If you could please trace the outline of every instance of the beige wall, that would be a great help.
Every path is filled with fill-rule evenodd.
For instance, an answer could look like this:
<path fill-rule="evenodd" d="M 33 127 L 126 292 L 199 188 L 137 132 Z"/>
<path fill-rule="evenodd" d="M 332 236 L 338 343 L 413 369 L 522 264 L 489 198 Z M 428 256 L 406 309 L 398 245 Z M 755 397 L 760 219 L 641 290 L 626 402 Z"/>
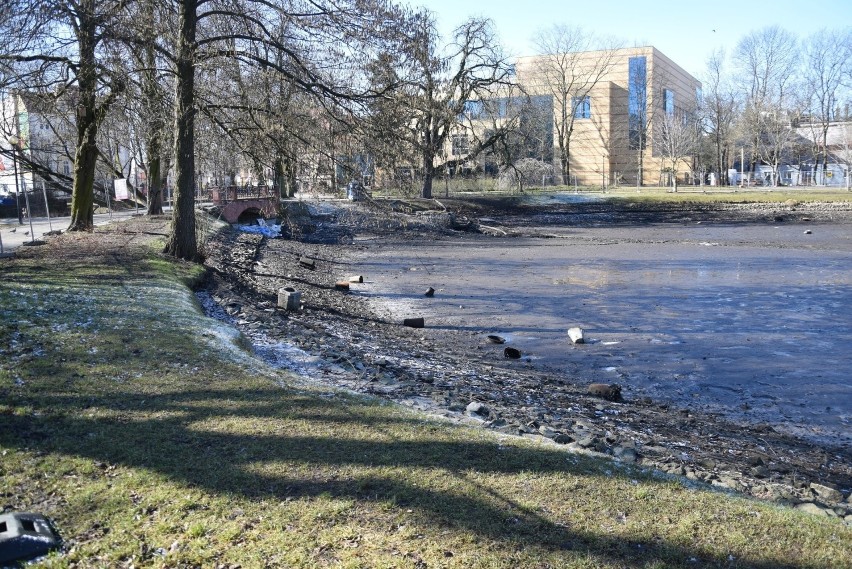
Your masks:
<path fill-rule="evenodd" d="M 613 52 L 593 51 L 571 55 L 571 64 L 581 71 L 580 76 L 610 55 L 612 59 L 606 71 L 589 93 L 591 104 L 591 119 L 575 119 L 574 130 L 570 140 L 571 172 L 579 184 L 590 185 L 611 184 L 617 182 L 635 185 L 638 171 L 638 151 L 629 149 L 628 132 L 628 100 L 629 58 L 644 55 L 647 59 L 647 86 L 648 146 L 643 155 L 644 184 L 659 184 L 662 164 L 651 135 L 653 121 L 659 119 L 663 112 L 662 89 L 669 89 L 675 93 L 675 106 L 681 108 L 694 106 L 696 92 L 701 83 L 652 46 L 620 49 Z M 542 56 L 519 58 L 516 63 L 517 81 L 532 95 L 551 94 L 547 83 L 541 76 Z M 680 164 L 678 170 L 681 176 L 689 172 L 688 164 Z M 587 90 L 587 86 L 577 83 L 576 88 Z M 554 166 L 559 167 L 558 152 Z"/>

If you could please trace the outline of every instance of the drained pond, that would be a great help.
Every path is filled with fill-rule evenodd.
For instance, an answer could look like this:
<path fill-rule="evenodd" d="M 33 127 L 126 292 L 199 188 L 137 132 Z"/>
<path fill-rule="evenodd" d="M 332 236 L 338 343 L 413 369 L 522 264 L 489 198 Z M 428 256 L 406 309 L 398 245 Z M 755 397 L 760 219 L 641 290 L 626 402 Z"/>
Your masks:
<path fill-rule="evenodd" d="M 788 433 L 829 444 L 852 442 L 852 238 L 849 225 L 828 223 L 755 223 L 709 224 L 687 221 L 680 223 L 617 226 L 591 223 L 580 226 L 553 224 L 525 231 L 538 237 L 496 238 L 470 235 L 424 240 L 399 240 L 391 244 L 364 239 L 357 264 L 369 280 L 364 290 L 374 308 L 391 319 L 424 317 L 429 334 L 439 335 L 442 330 L 500 336 L 523 354 L 523 363 L 581 382 L 618 383 L 628 398 L 667 401 L 678 407 L 711 412 L 749 423 L 768 423 Z M 572 344 L 565 331 L 575 325 L 584 329 L 586 344 Z M 429 286 L 436 290 L 433 298 L 423 296 Z"/>

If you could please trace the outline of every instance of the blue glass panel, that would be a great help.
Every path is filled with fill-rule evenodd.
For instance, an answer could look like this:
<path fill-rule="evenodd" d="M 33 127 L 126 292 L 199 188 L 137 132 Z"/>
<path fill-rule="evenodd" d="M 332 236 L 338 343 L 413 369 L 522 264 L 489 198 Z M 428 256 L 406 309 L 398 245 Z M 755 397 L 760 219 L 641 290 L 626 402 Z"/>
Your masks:
<path fill-rule="evenodd" d="M 645 56 L 638 56 L 629 58 L 628 97 L 629 140 L 631 149 L 645 148 L 647 119 L 647 64 Z"/>

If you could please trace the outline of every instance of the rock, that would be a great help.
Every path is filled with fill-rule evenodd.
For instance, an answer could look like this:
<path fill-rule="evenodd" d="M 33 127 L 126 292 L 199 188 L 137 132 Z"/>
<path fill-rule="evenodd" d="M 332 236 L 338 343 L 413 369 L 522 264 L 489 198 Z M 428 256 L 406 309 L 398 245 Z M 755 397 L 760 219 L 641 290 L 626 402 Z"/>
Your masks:
<path fill-rule="evenodd" d="M 519 425 L 515 424 L 509 424 L 511 425 L 506 425 L 495 428 L 496 431 L 504 434 L 518 436 L 516 435 L 522 434 L 520 430 Z"/>
<path fill-rule="evenodd" d="M 710 458 L 700 458 L 696 463 L 703 468 L 708 470 L 712 470 L 716 468 L 716 461 Z"/>
<path fill-rule="evenodd" d="M 577 439 L 576 442 L 577 445 L 583 448 L 590 448 L 596 445 L 596 437 L 590 435 L 586 435 Z"/>
<path fill-rule="evenodd" d="M 584 330 L 579 327 L 573 327 L 568 329 L 567 333 L 570 339 L 573 344 L 584 344 Z"/>
<path fill-rule="evenodd" d="M 757 478 L 768 478 L 770 473 L 767 467 L 760 465 L 762 466 L 755 466 L 750 469 L 750 473 Z"/>
<path fill-rule="evenodd" d="M 610 401 L 621 401 L 621 387 L 616 384 L 610 384 L 594 383 L 588 386 L 588 390 L 589 394 L 601 397 Z"/>
<path fill-rule="evenodd" d="M 812 231 L 810 230 L 806 230 L 805 229 L 804 234 L 808 235 L 812 234 Z"/>
<path fill-rule="evenodd" d="M 300 307 L 300 293 L 293 288 L 289 287 L 278 289 L 277 306 L 289 311 L 297 311 Z"/>
<path fill-rule="evenodd" d="M 487 338 L 490 343 L 497 344 L 501 344 L 505 343 L 505 339 L 499 336 L 495 335 L 488 335 Z"/>
<path fill-rule="evenodd" d="M 433 297 L 435 292 L 434 288 L 430 287 L 429 287 L 424 294 L 425 297 Z"/>
<path fill-rule="evenodd" d="M 617 446 L 613 448 L 613 456 L 618 460 L 622 462 L 635 463 L 638 459 L 638 455 L 635 449 L 621 446 Z"/>
<path fill-rule="evenodd" d="M 553 439 L 555 443 L 562 444 L 570 444 L 575 440 L 570 435 L 563 433 L 558 433 Z"/>
<path fill-rule="evenodd" d="M 546 425 L 543 425 L 539 427 L 538 431 L 544 436 L 552 439 L 559 434 L 557 431 Z"/>
<path fill-rule="evenodd" d="M 510 347 L 506 347 L 503 353 L 504 357 L 508 359 L 521 359 L 521 351 L 515 348 Z"/>
<path fill-rule="evenodd" d="M 795 509 L 800 511 L 814 515 L 823 516 L 829 516 L 828 512 L 816 504 L 812 502 L 805 502 L 796 505 Z"/>
<path fill-rule="evenodd" d="M 486 416 L 489 414 L 489 410 L 486 406 L 478 402 L 474 401 L 469 403 L 466 407 L 465 411 L 470 415 Z"/>
<path fill-rule="evenodd" d="M 823 503 L 834 504 L 839 503 L 843 501 L 843 496 L 841 492 L 831 487 L 816 483 L 810 483 L 810 489 Z"/>
<path fill-rule="evenodd" d="M 424 318 L 421 317 L 417 318 L 407 318 L 403 320 L 403 326 L 414 328 L 424 328 L 425 324 Z"/>

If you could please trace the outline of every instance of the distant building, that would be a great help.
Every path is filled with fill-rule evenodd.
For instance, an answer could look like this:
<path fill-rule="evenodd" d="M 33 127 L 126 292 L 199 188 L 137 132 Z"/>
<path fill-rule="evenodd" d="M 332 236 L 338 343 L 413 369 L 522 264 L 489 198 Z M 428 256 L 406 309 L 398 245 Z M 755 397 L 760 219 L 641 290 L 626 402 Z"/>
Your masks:
<path fill-rule="evenodd" d="M 667 167 L 653 135 L 655 125 L 667 115 L 695 112 L 701 93 L 701 83 L 654 47 L 639 47 L 604 51 L 591 51 L 572 54 L 572 65 L 580 70 L 571 86 L 576 92 L 567 92 L 573 114 L 573 132 L 570 139 L 570 175 L 579 185 L 598 185 L 647 183 L 654 184 L 664 183 L 664 171 Z M 519 85 L 535 99 L 547 98 L 551 101 L 554 148 L 558 145 L 556 126 L 561 108 L 553 94 L 553 83 L 542 70 L 547 67 L 550 56 L 531 56 L 518 58 L 515 68 Z M 676 174 L 681 180 L 692 177 L 692 159 L 679 162 Z M 607 61 L 598 74 L 591 72 L 605 57 Z M 560 169 L 559 156 L 552 157 L 556 171 Z"/>
<path fill-rule="evenodd" d="M 47 104 L 38 96 L 25 92 L 17 91 L 0 95 L 0 194 L 15 194 L 16 183 L 14 170 L 16 161 L 18 173 L 17 183 L 21 191 L 39 189 L 42 181 L 46 183 L 48 189 L 55 190 L 63 189 L 70 190 L 71 185 L 76 134 L 72 115 L 59 111 L 57 106 Z M 18 140 L 18 148 L 13 161 L 12 140 Z"/>

